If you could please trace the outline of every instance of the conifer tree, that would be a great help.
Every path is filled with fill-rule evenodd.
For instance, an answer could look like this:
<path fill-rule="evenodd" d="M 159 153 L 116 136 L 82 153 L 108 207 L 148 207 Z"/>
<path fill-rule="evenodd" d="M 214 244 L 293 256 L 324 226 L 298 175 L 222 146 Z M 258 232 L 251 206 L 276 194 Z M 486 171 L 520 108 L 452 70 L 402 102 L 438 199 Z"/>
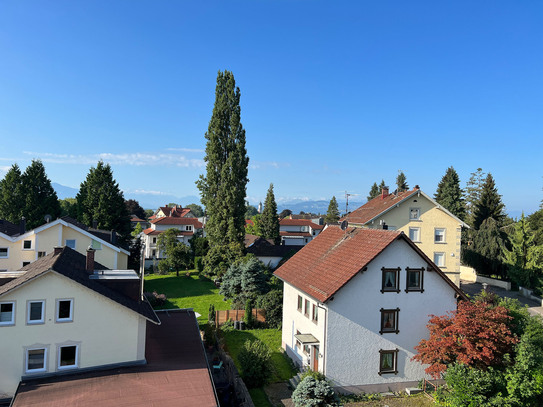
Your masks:
<path fill-rule="evenodd" d="M 79 192 L 76 197 L 79 221 L 91 227 L 96 223 L 97 228 L 107 230 L 115 230 L 119 235 L 121 241 L 128 241 L 130 236 L 131 228 L 130 219 L 125 202 L 123 193 L 120 189 L 118 183 L 114 180 L 112 170 L 110 165 L 100 161 L 96 167 L 91 167 L 84 182 L 81 183 Z"/>
<path fill-rule="evenodd" d="M 277 213 L 277 206 L 274 195 L 273 188 L 273 184 L 270 184 L 267 194 L 262 215 L 260 221 L 260 226 L 263 238 L 268 239 L 272 239 L 277 245 L 280 241 L 279 226 L 279 219 Z"/>
<path fill-rule="evenodd" d="M 501 196 L 499 195 L 492 176 L 489 172 L 482 187 L 479 200 L 476 202 L 473 213 L 473 226 L 476 230 L 479 229 L 483 221 L 489 218 L 494 219 L 497 223 L 498 228 L 502 226 L 506 216 L 504 212 L 504 205 L 501 200 Z"/>
<path fill-rule="evenodd" d="M 328 224 L 337 222 L 340 218 L 340 213 L 338 208 L 338 204 L 336 199 L 334 195 L 329 204 L 326 217 L 325 218 L 325 222 Z"/>
<path fill-rule="evenodd" d="M 18 223 L 23 215 L 22 210 L 23 210 L 24 200 L 21 189 L 21 172 L 17 164 L 13 164 L 4 177 L 0 182 L 0 219 L 6 220 L 13 223 Z"/>
<path fill-rule="evenodd" d="M 399 171 L 399 173 L 397 177 L 396 182 L 398 193 L 405 191 L 409 189 L 409 187 L 407 183 L 405 174 L 401 171 Z"/>
<path fill-rule="evenodd" d="M 240 90 L 235 84 L 234 74 L 228 71 L 218 71 L 213 112 L 205 137 L 207 141 L 206 148 L 206 176 L 201 175 L 197 183 L 201 196 L 201 202 L 205 207 L 208 218 L 206 225 L 206 231 L 211 248 L 204 260 L 205 266 L 204 272 L 212 275 L 225 273 L 232 259 L 242 252 L 245 230 L 245 200 L 249 157 L 248 159 L 245 143 L 245 132 L 240 120 Z"/>
<path fill-rule="evenodd" d="M 471 226 L 473 226 L 473 215 L 475 208 L 476 204 L 480 199 L 482 189 L 486 175 L 480 167 L 475 172 L 471 173 L 470 179 L 467 181 L 465 191 L 466 218 L 466 222 Z"/>
<path fill-rule="evenodd" d="M 445 174 L 438 185 L 437 191 L 435 195 L 435 200 L 454 215 L 458 217 L 459 219 L 464 220 L 466 215 L 466 211 L 463 196 L 463 192 L 460 186 L 459 176 L 452 166 L 447 169 Z"/>
<path fill-rule="evenodd" d="M 26 219 L 26 223 L 27 229 L 32 229 L 45 223 L 45 216 L 50 215 L 54 220 L 61 215 L 61 209 L 57 195 L 50 181 L 45 172 L 45 168 L 40 160 L 32 160 L 31 165 L 27 167 L 25 171 L 21 176 L 21 186 L 24 205 L 22 209 L 22 214 Z"/>
<path fill-rule="evenodd" d="M 381 195 L 384 187 L 386 187 L 385 181 L 382 179 L 381 183 L 379 185 L 378 195 Z"/>
<path fill-rule="evenodd" d="M 369 201 L 380 195 L 379 188 L 379 187 L 375 181 L 371 188 L 368 197 L 367 195 L 367 200 Z"/>

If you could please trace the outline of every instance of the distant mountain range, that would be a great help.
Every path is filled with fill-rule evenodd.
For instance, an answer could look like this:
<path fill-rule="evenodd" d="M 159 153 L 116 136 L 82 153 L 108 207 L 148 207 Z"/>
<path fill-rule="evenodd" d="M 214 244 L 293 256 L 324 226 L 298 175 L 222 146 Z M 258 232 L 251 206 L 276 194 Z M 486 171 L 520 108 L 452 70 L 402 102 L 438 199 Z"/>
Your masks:
<path fill-rule="evenodd" d="M 172 195 L 163 194 L 159 195 L 140 193 L 124 193 L 125 199 L 132 199 L 137 200 L 142 207 L 146 209 L 156 209 L 169 203 L 175 203 L 183 205 L 187 205 L 192 203 L 201 204 L 198 196 L 188 196 L 180 197 Z M 289 209 L 296 214 L 302 212 L 320 214 L 326 214 L 328 209 L 329 201 L 323 200 L 298 200 L 284 201 L 278 204 L 278 213 L 285 209 Z M 68 187 L 57 183 L 51 183 L 56 192 L 59 199 L 71 198 L 75 198 L 79 190 L 75 188 Z M 359 207 L 365 203 L 364 201 L 349 201 L 349 210 L 351 211 Z M 338 200 L 339 210 L 341 214 L 345 213 L 345 201 Z M 258 208 L 258 202 L 250 204 Z"/>

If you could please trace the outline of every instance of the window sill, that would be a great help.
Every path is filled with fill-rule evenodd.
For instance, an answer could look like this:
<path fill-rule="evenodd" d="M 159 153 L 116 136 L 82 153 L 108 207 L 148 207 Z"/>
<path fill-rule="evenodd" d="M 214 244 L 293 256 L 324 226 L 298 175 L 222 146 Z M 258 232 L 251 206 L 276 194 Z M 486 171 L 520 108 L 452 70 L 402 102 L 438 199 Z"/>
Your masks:
<path fill-rule="evenodd" d="M 28 321 L 27 320 L 26 325 L 41 325 L 45 324 L 45 321 Z"/>
<path fill-rule="evenodd" d="M 405 291 L 406 293 L 411 292 L 418 292 L 423 293 L 424 291 L 424 289 L 416 289 L 412 288 L 414 289 L 405 289 Z"/>
<path fill-rule="evenodd" d="M 392 374 L 397 375 L 398 373 L 398 371 L 384 371 L 382 372 L 378 372 L 378 373 L 380 376 L 386 374 Z"/>
<path fill-rule="evenodd" d="M 437 242 L 439 241 L 434 241 L 434 244 L 447 244 L 447 242 L 445 241 L 441 241 Z"/>
<path fill-rule="evenodd" d="M 0 327 L 15 326 L 15 322 L 10 322 L 12 323 L 0 323 Z"/>

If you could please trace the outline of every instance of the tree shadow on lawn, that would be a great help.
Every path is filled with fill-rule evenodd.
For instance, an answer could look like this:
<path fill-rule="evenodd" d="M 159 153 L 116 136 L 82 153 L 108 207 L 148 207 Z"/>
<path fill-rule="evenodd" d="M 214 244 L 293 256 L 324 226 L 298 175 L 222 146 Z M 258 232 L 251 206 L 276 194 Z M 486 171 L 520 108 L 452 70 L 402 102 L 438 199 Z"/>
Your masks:
<path fill-rule="evenodd" d="M 169 298 L 177 298 L 219 294 L 218 290 L 210 280 L 200 278 L 192 275 L 188 278 L 185 274 L 178 277 L 174 274 L 154 277 L 145 281 L 145 291 L 156 291 L 160 294 L 165 294 Z"/>

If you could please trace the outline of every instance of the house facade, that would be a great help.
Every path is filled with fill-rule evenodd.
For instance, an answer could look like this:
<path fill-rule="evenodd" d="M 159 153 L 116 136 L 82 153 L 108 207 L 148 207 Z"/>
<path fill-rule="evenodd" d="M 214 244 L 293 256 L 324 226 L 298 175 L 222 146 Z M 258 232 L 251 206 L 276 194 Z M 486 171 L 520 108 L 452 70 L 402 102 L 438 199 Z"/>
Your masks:
<path fill-rule="evenodd" d="M 323 230 L 324 226 L 314 222 L 309 219 L 289 219 L 285 218 L 280 220 L 280 237 L 282 245 L 302 246 L 308 243 L 318 235 Z"/>
<path fill-rule="evenodd" d="M 441 315 L 456 309 L 457 298 L 467 299 L 460 289 L 402 232 L 348 227 L 345 231 L 337 226 L 329 226 L 313 241 L 303 248 L 274 273 L 284 282 L 282 346 L 297 365 L 322 372 L 338 388 L 349 391 L 381 391 L 394 390 L 414 385 L 425 376 L 424 366 L 411 360 L 415 353 L 414 347 L 429 334 L 426 327 L 430 314 Z"/>
<path fill-rule="evenodd" d="M 88 247 L 92 247 L 96 252 L 96 260 L 110 269 L 127 269 L 129 251 L 119 245 L 115 231 L 108 231 L 90 228 L 83 224 L 71 218 L 66 216 L 40 226 L 32 230 L 27 231 L 23 220 L 19 226 L 6 221 L 0 221 L 0 272 L 18 270 L 30 263 L 53 252 L 55 246 L 67 246 L 84 255 Z"/>
<path fill-rule="evenodd" d="M 365 227 L 375 229 L 401 230 L 437 265 L 458 287 L 460 283 L 460 265 L 461 233 L 462 227 L 468 227 L 465 223 L 440 205 L 416 186 L 414 189 L 396 194 L 389 194 L 387 187 L 383 188 L 382 194 L 345 216 L 342 220 L 347 220 L 350 226 Z"/>
<path fill-rule="evenodd" d="M 25 267 L 25 273 L 18 278 L 0 286 L 0 336 L 2 340 L 2 362 L 0 366 L 0 393 L 12 398 L 21 379 L 70 373 L 96 368 L 145 363 L 145 338 L 147 320 L 156 324 L 161 323 L 149 304 L 139 293 L 139 278 L 134 271 L 117 271 L 104 270 L 104 266 L 93 261 L 95 250 L 86 257 L 69 248 L 60 248 Z"/>

